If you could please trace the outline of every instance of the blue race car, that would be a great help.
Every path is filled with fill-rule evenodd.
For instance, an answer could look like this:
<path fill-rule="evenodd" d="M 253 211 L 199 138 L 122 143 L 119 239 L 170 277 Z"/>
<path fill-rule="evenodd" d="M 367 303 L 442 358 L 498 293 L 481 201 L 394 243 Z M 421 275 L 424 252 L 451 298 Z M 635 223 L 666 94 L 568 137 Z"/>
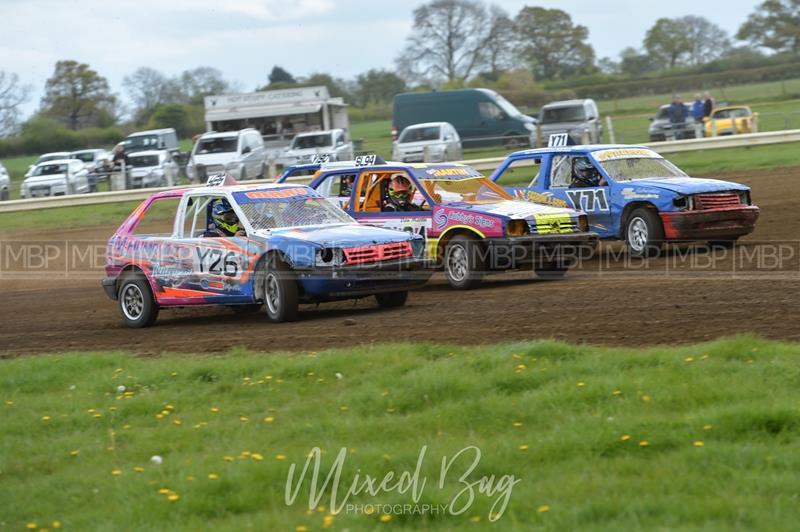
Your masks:
<path fill-rule="evenodd" d="M 127 219 L 107 243 L 106 276 L 102 283 L 107 295 L 118 303 L 124 323 L 133 329 L 153 325 L 161 308 L 200 305 L 225 305 L 237 312 L 259 311 L 264 306 L 268 319 L 275 322 L 290 321 L 296 318 L 299 303 L 314 303 L 375 295 L 380 307 L 403 306 L 409 289 L 424 284 L 430 275 L 423 257 L 424 239 L 417 235 L 361 225 L 310 188 L 302 185 L 239 185 L 212 176 L 207 187 L 160 192 L 145 200 Z M 169 210 L 176 215 L 168 230 L 153 231 L 155 222 Z"/>
<path fill-rule="evenodd" d="M 645 147 L 621 145 L 591 145 L 556 147 L 520 151 L 510 155 L 489 177 L 520 199 L 556 206 L 573 208 L 587 213 L 591 230 L 604 239 L 620 239 L 626 242 L 630 253 L 635 256 L 651 256 L 659 254 L 662 242 L 708 240 L 712 245 L 733 246 L 738 238 L 753 231 L 760 209 L 752 204 L 750 188 L 740 184 L 712 179 L 692 178 L 653 150 Z"/>

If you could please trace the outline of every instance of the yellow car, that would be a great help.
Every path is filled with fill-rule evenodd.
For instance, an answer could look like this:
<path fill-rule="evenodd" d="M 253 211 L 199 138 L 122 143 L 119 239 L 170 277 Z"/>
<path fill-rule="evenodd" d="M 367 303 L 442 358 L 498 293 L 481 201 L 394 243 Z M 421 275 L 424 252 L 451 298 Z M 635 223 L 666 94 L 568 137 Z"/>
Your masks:
<path fill-rule="evenodd" d="M 758 113 L 753 113 L 749 107 L 745 106 L 728 106 L 714 109 L 710 117 L 704 118 L 705 126 L 705 134 L 707 137 L 720 135 L 727 135 L 749 133 L 757 132 L 756 124 L 758 117 Z"/>

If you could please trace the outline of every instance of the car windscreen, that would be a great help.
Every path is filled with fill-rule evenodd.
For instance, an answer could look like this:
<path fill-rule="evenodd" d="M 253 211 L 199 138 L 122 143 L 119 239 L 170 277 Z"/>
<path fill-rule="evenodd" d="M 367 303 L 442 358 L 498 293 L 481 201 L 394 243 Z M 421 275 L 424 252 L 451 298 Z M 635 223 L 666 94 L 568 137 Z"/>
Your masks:
<path fill-rule="evenodd" d="M 421 184 L 437 204 L 444 202 L 452 202 L 478 204 L 483 203 L 494 203 L 501 200 L 508 200 L 513 199 L 504 189 L 484 176 L 461 179 L 420 179 Z"/>
<path fill-rule="evenodd" d="M 287 197 L 278 197 L 287 193 L 285 188 L 272 191 L 263 191 L 243 192 L 235 194 L 238 203 L 253 228 L 257 230 L 332 224 L 353 223 L 355 221 L 339 207 L 321 197 L 304 193 Z"/>
<path fill-rule="evenodd" d="M 409 143 L 414 142 L 439 140 L 440 136 L 440 126 L 427 126 L 425 127 L 416 127 L 406 128 L 401 134 L 398 140 L 399 143 Z"/>
<path fill-rule="evenodd" d="M 237 152 L 238 138 L 234 137 L 221 137 L 219 138 L 215 138 L 199 139 L 195 154 L 197 155 L 206 154 Z"/>
<path fill-rule="evenodd" d="M 139 136 L 129 137 L 123 141 L 126 151 L 130 152 L 156 148 L 158 144 L 158 135 L 137 135 Z"/>
<path fill-rule="evenodd" d="M 667 160 L 660 158 L 621 158 L 602 162 L 601 165 L 608 175 L 617 181 L 628 181 L 641 179 L 654 178 L 687 177 L 685 173 Z"/>
<path fill-rule="evenodd" d="M 656 116 L 656 119 L 668 119 L 669 117 L 670 111 L 668 106 L 660 108 Z"/>
<path fill-rule="evenodd" d="M 577 106 L 546 108 L 542 110 L 542 123 L 545 124 L 552 123 L 575 122 L 585 121 L 586 117 L 582 104 Z"/>
<path fill-rule="evenodd" d="M 495 102 L 507 115 L 511 117 L 518 116 L 521 114 L 517 108 L 502 96 L 498 94 L 495 98 Z"/>
<path fill-rule="evenodd" d="M 67 164 L 44 164 L 37 167 L 33 174 L 35 176 L 54 175 L 59 174 L 63 174 L 67 173 Z"/>
<path fill-rule="evenodd" d="M 159 166 L 159 159 L 158 155 L 143 155 L 141 156 L 130 156 L 128 159 L 128 165 L 134 168 L 148 167 Z"/>
<path fill-rule="evenodd" d="M 68 157 L 62 154 L 59 154 L 55 155 L 42 156 L 37 160 L 36 164 L 38 164 L 49 161 L 68 158 Z"/>
<path fill-rule="evenodd" d="M 294 138 L 290 149 L 296 150 L 303 149 L 308 149 L 328 147 L 332 146 L 332 136 L 329 134 L 319 134 L 315 135 L 307 135 L 297 136 Z"/>
<path fill-rule="evenodd" d="M 85 163 L 94 162 L 95 152 L 80 152 L 71 154 L 71 158 L 79 160 Z"/>

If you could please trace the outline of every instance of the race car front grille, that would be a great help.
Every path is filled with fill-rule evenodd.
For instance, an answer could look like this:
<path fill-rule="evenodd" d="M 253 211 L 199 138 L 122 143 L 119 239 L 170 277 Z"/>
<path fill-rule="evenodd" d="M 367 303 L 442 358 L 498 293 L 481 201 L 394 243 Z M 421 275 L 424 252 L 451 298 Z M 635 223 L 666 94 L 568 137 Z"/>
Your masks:
<path fill-rule="evenodd" d="M 359 264 L 371 262 L 376 262 L 403 258 L 412 256 L 412 249 L 409 242 L 396 242 L 394 243 L 381 244 L 343 249 L 346 264 Z"/>
<path fill-rule="evenodd" d="M 725 193 L 719 193 L 699 194 L 694 196 L 694 205 L 696 210 L 718 209 L 723 208 L 737 207 L 741 205 L 741 199 L 739 194 L 735 192 L 727 192 Z"/>

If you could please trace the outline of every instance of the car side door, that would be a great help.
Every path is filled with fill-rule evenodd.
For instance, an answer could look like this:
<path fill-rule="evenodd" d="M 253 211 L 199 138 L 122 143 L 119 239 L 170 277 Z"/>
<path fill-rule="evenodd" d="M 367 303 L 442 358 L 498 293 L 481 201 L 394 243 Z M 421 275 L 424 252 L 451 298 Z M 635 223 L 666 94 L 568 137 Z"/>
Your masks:
<path fill-rule="evenodd" d="M 414 178 L 403 171 L 396 170 L 384 171 L 366 170 L 362 171 L 358 177 L 354 186 L 347 212 L 361 223 L 368 225 L 407 232 L 423 236 L 427 242 L 432 223 L 431 199 Z M 381 210 L 382 201 L 391 177 L 398 174 L 402 174 L 410 181 L 415 192 L 413 203 L 419 205 L 424 199 L 425 210 L 392 212 Z"/>
<path fill-rule="evenodd" d="M 566 202 L 567 206 L 576 210 L 585 212 L 588 218 L 590 229 L 602 237 L 614 236 L 614 226 L 612 222 L 610 188 L 608 185 L 589 187 L 575 186 L 573 178 L 573 164 L 576 158 L 584 158 L 584 155 L 566 154 L 553 154 L 550 158 L 549 171 L 543 184 L 546 191 L 551 193 L 553 197 Z M 597 168 L 597 163 L 591 162 Z M 600 169 L 596 170 L 603 175 Z"/>
<path fill-rule="evenodd" d="M 176 229 L 175 244 L 181 248 L 185 264 L 191 271 L 191 275 L 184 278 L 183 282 L 176 290 L 178 294 L 196 304 L 231 304 L 252 302 L 254 298 L 252 282 L 252 274 L 260 246 L 246 237 L 228 237 L 210 236 L 207 232 L 211 223 L 210 215 L 214 204 L 225 197 L 222 193 L 205 195 L 185 195 L 183 202 L 183 217 Z M 245 214 L 237 211 L 237 206 L 231 203 L 241 220 Z"/>

